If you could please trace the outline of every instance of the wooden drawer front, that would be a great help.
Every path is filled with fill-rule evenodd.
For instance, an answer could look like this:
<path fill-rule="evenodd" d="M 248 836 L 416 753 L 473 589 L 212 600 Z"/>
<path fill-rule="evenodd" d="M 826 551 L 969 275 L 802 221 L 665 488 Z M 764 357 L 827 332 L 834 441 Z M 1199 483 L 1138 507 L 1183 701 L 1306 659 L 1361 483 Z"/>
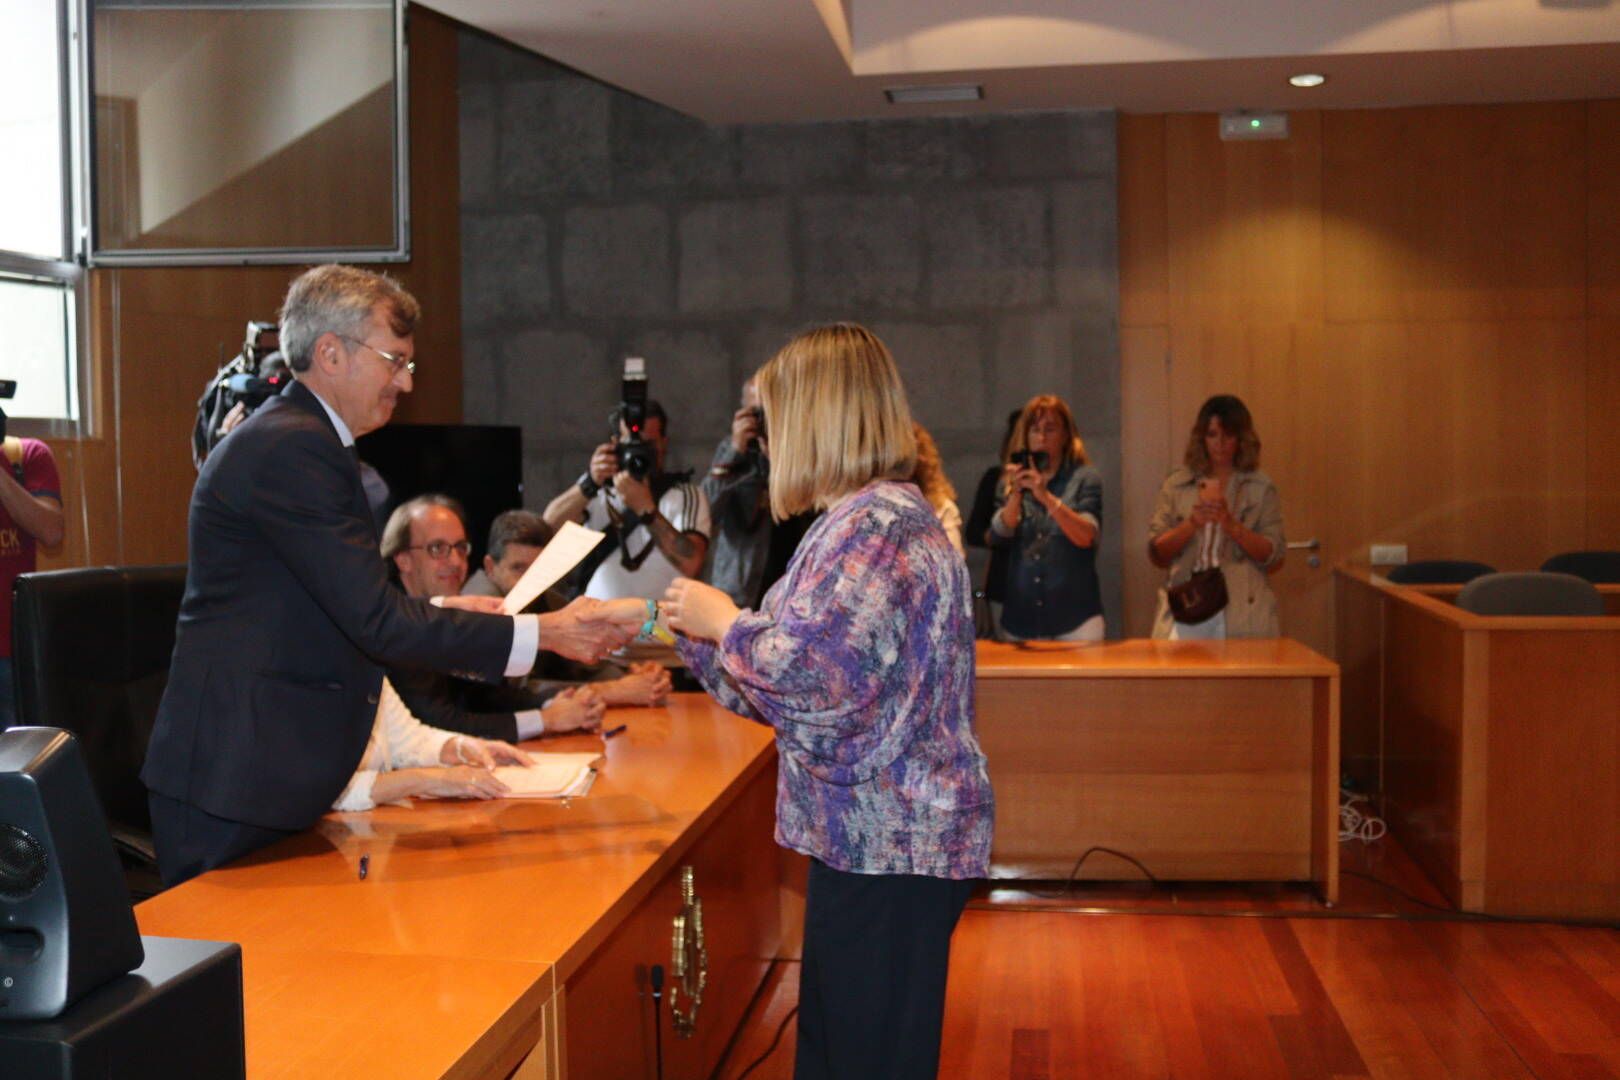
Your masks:
<path fill-rule="evenodd" d="M 649 971 L 655 963 L 665 968 L 664 1000 L 658 1010 L 665 1076 L 669 1080 L 710 1076 L 757 989 L 780 943 L 778 860 L 773 838 L 776 769 L 762 770 L 649 895 L 592 956 L 566 980 L 563 1005 L 565 1076 L 580 1080 L 597 1076 L 649 1080 L 657 1075 Z M 709 976 L 694 1036 L 688 1040 L 676 1037 L 669 1009 L 672 920 L 681 910 L 681 867 L 693 866 L 696 894 L 702 901 Z"/>

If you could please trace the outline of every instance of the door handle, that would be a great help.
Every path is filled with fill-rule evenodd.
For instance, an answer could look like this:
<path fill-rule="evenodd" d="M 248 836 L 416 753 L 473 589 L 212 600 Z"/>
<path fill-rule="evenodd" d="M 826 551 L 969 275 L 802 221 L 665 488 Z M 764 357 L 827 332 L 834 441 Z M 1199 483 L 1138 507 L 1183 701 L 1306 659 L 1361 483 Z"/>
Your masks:
<path fill-rule="evenodd" d="M 1317 537 L 1301 541 L 1288 541 L 1285 546 L 1289 550 L 1304 550 L 1312 553 L 1306 559 L 1308 567 L 1315 569 L 1321 567 L 1321 559 L 1319 555 L 1321 544 Z"/>

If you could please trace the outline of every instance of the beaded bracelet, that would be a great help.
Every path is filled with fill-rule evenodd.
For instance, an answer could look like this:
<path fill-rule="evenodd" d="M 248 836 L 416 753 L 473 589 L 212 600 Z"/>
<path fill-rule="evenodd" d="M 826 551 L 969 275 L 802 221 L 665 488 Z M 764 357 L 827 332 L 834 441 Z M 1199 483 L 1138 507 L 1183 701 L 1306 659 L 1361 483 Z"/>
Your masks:
<path fill-rule="evenodd" d="M 639 636 L 646 638 L 653 638 L 659 611 L 658 604 L 651 598 L 645 598 L 647 617 L 639 632 Z"/>

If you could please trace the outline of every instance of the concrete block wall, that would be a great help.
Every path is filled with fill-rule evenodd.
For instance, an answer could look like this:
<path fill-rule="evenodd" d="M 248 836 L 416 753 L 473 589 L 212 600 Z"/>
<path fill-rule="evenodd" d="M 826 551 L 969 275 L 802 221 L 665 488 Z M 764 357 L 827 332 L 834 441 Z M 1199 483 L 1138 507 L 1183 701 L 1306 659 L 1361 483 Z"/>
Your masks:
<path fill-rule="evenodd" d="M 460 77 L 465 415 L 467 422 L 524 426 L 526 502 L 538 509 L 582 471 L 592 446 L 605 438 L 624 356 L 646 356 L 652 393 L 669 410 L 676 467 L 703 469 L 729 422 L 741 382 L 798 328 L 838 318 L 865 322 L 887 342 L 902 368 L 914 412 L 939 443 L 966 516 L 978 478 L 997 453 L 1006 415 L 1034 394 L 1053 391 L 1069 401 L 1106 486 L 1101 572 L 1111 632 L 1120 628 L 1120 401 L 1115 120 L 1112 113 L 1091 111 L 811 124 L 709 126 L 479 34 L 462 32 Z"/>

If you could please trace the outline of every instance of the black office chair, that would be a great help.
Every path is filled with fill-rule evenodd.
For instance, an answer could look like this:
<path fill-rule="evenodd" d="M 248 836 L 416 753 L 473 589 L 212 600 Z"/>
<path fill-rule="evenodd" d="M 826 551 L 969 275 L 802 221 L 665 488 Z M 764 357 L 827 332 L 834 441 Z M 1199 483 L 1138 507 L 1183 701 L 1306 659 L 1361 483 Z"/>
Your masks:
<path fill-rule="evenodd" d="M 1594 584 L 1620 584 L 1620 551 L 1598 551 L 1575 551 L 1555 555 L 1544 562 L 1540 569 L 1544 572 L 1571 574 Z"/>
<path fill-rule="evenodd" d="M 1495 572 L 1494 567 L 1478 562 L 1459 560 L 1419 560 L 1390 568 L 1386 575 L 1389 582 L 1406 585 L 1429 584 L 1465 584 L 1482 575 Z"/>
<path fill-rule="evenodd" d="M 1593 584 L 1571 574 L 1536 572 L 1508 572 L 1484 575 L 1468 583 L 1458 595 L 1457 604 L 1462 609 L 1481 615 L 1524 616 L 1600 616 L 1605 613 L 1602 598 Z"/>
<path fill-rule="evenodd" d="M 160 699 L 165 689 L 185 577 L 185 565 L 117 568 L 90 568 L 27 574 L 18 578 L 14 587 L 14 663 L 19 724 L 59 727 L 73 732 L 81 742 L 93 781 L 121 857 L 133 897 L 140 899 L 160 892 L 145 786 L 138 780 Z"/>

